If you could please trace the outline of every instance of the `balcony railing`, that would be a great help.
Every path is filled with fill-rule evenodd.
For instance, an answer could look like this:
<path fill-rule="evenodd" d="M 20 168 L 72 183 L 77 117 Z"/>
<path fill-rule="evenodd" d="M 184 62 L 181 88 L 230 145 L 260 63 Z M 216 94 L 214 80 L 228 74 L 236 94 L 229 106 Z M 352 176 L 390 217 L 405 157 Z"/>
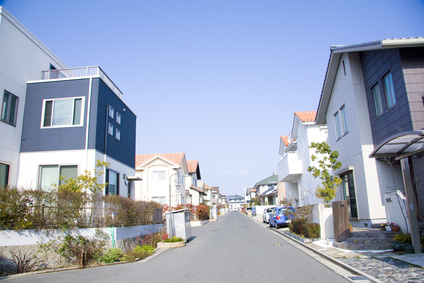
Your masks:
<path fill-rule="evenodd" d="M 64 69 L 56 69 L 44 71 L 42 73 L 42 80 L 48 80 L 65 79 L 74 78 L 95 77 L 100 77 L 103 81 L 114 93 L 118 95 L 118 97 L 122 98 L 122 93 L 119 89 L 112 81 L 103 71 L 99 66 L 91 66 L 87 67 L 72 68 Z"/>
<path fill-rule="evenodd" d="M 283 158 L 278 165 L 278 174 L 280 181 L 291 182 L 297 182 L 298 178 L 301 176 L 302 172 L 302 160 L 298 159 L 297 153 L 293 152 L 288 152 Z"/>

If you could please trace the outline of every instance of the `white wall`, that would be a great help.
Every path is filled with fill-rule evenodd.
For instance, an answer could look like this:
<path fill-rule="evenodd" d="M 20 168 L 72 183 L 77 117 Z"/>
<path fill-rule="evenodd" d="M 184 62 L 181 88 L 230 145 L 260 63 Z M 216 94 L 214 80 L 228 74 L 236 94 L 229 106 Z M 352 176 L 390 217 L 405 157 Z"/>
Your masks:
<path fill-rule="evenodd" d="M 69 150 L 65 151 L 32 152 L 22 153 L 20 156 L 20 172 L 21 172 L 17 186 L 28 189 L 34 189 L 38 188 L 39 176 L 39 165 L 78 165 L 78 175 L 83 174 L 87 170 L 92 172 L 94 171 L 97 160 L 109 162 L 110 164 L 108 168 L 119 173 L 119 191 L 121 196 L 127 197 L 128 188 L 122 175 L 134 176 L 135 172 L 133 168 L 119 162 L 112 158 L 108 157 L 104 160 L 104 155 L 94 150 Z M 98 179 L 98 183 L 104 184 L 105 173 Z M 105 168 L 98 168 L 97 171 L 105 171 Z"/>
<path fill-rule="evenodd" d="M 346 76 L 344 75 L 342 62 L 340 63 L 327 112 L 327 122 L 329 137 L 329 142 L 332 150 L 337 150 L 340 155 L 338 159 L 342 164 L 342 168 L 335 173 L 340 174 L 349 170 L 353 170 L 358 208 L 358 219 L 369 224 L 384 221 L 386 214 L 383 205 L 379 181 L 377 176 L 386 169 L 382 167 L 377 170 L 376 160 L 368 157 L 374 148 L 373 145 L 367 102 L 360 59 L 358 54 L 343 54 L 341 60 L 345 60 L 346 72 Z M 334 117 L 333 116 L 344 104 L 346 108 L 348 128 L 348 133 L 340 139 L 336 141 Z"/>
<path fill-rule="evenodd" d="M 1 7 L 0 15 L 0 103 L 3 99 L 3 91 L 7 90 L 19 98 L 17 115 L 16 128 L 0 121 L 0 132 L 4 138 L 0 139 L 0 162 L 10 165 L 9 182 L 12 186 L 17 185 L 18 181 L 18 165 L 24 110 L 26 90 L 26 82 L 30 80 L 39 80 L 42 76 L 42 70 L 48 70 L 51 64 L 58 68 L 66 68 L 66 65 L 58 58 L 8 12 Z"/>

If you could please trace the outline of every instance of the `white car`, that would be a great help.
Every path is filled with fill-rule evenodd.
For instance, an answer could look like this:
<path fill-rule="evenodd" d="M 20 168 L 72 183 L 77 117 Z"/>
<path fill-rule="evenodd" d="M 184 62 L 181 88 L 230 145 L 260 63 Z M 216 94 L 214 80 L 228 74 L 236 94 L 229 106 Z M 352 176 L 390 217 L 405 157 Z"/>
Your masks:
<path fill-rule="evenodd" d="M 264 209 L 262 216 L 263 222 L 265 223 L 269 223 L 269 214 L 272 213 L 274 207 L 269 207 L 271 208 Z"/>

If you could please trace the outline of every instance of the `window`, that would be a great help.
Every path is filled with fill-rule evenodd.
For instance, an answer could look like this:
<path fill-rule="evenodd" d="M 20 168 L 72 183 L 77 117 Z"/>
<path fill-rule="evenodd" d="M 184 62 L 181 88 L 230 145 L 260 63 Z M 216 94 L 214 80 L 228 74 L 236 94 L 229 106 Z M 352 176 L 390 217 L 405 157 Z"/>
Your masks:
<path fill-rule="evenodd" d="M 60 185 L 66 182 L 70 178 L 77 178 L 77 165 L 40 165 L 39 180 L 39 188 L 45 190 L 50 190 L 54 188 L 58 184 Z"/>
<path fill-rule="evenodd" d="M 121 124 L 121 117 L 120 113 L 116 112 L 116 122 L 119 124 Z"/>
<path fill-rule="evenodd" d="M 5 90 L 4 91 L 2 104 L 1 115 L 1 121 L 2 121 L 13 126 L 17 125 L 16 124 L 16 120 L 18 104 L 18 97 L 9 92 Z"/>
<path fill-rule="evenodd" d="M 165 171 L 152 171 L 151 174 L 152 181 L 164 181 L 165 179 Z"/>
<path fill-rule="evenodd" d="M 165 196 L 153 196 L 152 198 L 151 196 L 151 201 L 157 202 L 158 203 L 162 205 L 165 204 Z"/>
<path fill-rule="evenodd" d="M 110 118 L 114 119 L 114 108 L 113 107 L 109 105 L 108 109 L 109 115 Z"/>
<path fill-rule="evenodd" d="M 383 112 L 383 107 L 380 92 L 380 88 L 378 82 L 371 90 L 374 102 L 376 116 L 380 116 Z"/>
<path fill-rule="evenodd" d="M 5 187 L 8 185 L 9 177 L 9 172 L 10 166 L 6 164 L 0 163 L 0 188 Z"/>
<path fill-rule="evenodd" d="M 339 111 L 334 114 L 335 124 L 336 135 L 337 139 L 341 139 L 340 138 L 348 133 L 347 120 L 347 119 L 345 107 L 344 104 L 340 109 Z"/>
<path fill-rule="evenodd" d="M 116 136 L 115 134 L 116 139 L 120 141 L 120 130 L 118 129 L 116 129 Z"/>
<path fill-rule="evenodd" d="M 107 182 L 106 189 L 106 195 L 119 195 L 119 174 L 116 172 L 109 169 L 106 169 L 106 184 Z"/>
<path fill-rule="evenodd" d="M 82 126 L 83 116 L 82 106 L 83 104 L 83 98 L 69 98 L 48 100 L 44 100 L 43 111 L 43 127 L 52 127 L 75 126 Z"/>
<path fill-rule="evenodd" d="M 341 126 L 340 117 L 339 112 L 336 112 L 334 115 L 335 120 L 336 134 L 337 139 L 340 139 L 342 137 Z"/>
<path fill-rule="evenodd" d="M 114 135 L 114 128 L 112 124 L 110 123 L 108 123 L 108 134 L 112 136 Z"/>
<path fill-rule="evenodd" d="M 389 108 L 393 107 L 396 103 L 395 91 L 394 90 L 393 79 L 391 73 L 389 72 L 383 79 L 384 84 L 384 88 L 387 102 L 388 109 Z"/>

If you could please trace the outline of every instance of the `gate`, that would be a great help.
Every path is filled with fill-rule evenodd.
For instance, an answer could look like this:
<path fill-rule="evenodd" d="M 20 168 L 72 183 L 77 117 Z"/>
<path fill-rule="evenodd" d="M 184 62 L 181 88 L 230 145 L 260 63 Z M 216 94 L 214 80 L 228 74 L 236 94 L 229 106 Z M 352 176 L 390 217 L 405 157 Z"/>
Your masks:
<path fill-rule="evenodd" d="M 334 238 L 336 242 L 346 241 L 345 240 L 350 237 L 349 220 L 348 204 L 347 200 L 343 200 L 341 201 L 336 201 L 332 202 L 333 217 L 334 233 Z"/>

